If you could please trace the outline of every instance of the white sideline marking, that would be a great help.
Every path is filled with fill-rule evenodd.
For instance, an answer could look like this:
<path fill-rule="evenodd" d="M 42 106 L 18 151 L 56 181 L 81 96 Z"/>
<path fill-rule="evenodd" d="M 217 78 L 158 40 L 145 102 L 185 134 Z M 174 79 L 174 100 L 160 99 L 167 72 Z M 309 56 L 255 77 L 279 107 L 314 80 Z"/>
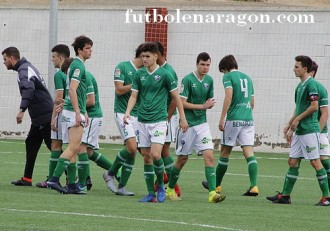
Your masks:
<path fill-rule="evenodd" d="M 97 214 L 82 213 L 70 212 L 50 211 L 44 210 L 39 210 L 41 211 L 35 210 L 28 210 L 16 209 L 4 208 L 0 208 L 0 210 L 4 211 L 13 212 L 20 212 L 27 213 L 25 212 L 34 213 L 39 213 L 56 214 L 65 215 L 82 216 L 91 217 L 110 218 L 117 219 L 130 220 L 143 221 L 159 223 L 165 223 L 183 225 L 199 227 L 208 228 L 218 229 L 227 230 L 240 231 L 243 229 L 237 229 L 219 226 L 210 225 L 204 224 L 192 223 L 184 222 L 180 222 L 165 220 L 160 220 L 152 219 L 131 217 L 131 218 L 127 217 L 111 215 Z"/>

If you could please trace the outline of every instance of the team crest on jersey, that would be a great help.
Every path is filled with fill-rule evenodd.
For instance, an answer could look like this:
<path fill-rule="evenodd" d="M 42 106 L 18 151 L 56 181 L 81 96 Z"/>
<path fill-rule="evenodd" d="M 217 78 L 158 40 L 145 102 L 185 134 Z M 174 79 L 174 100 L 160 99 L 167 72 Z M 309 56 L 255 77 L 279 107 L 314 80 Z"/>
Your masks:
<path fill-rule="evenodd" d="M 204 83 L 204 86 L 207 90 L 209 88 L 209 84 L 208 83 Z"/>
<path fill-rule="evenodd" d="M 114 73 L 115 77 L 119 77 L 121 73 L 120 69 L 118 68 L 116 69 L 115 70 L 115 75 Z"/>
<path fill-rule="evenodd" d="M 74 77 L 79 77 L 80 73 L 80 69 L 75 69 L 74 73 L 73 74 Z"/>
<path fill-rule="evenodd" d="M 161 77 L 159 75 L 155 75 L 157 76 L 154 76 L 154 79 L 157 81 L 159 81 Z"/>

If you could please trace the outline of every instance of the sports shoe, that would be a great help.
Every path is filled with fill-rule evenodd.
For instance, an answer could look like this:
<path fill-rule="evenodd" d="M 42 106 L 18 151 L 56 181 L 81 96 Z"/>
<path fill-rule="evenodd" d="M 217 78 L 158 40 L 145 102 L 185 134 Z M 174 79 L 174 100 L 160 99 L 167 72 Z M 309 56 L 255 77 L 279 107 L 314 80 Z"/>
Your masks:
<path fill-rule="evenodd" d="M 157 203 L 157 200 L 154 194 L 149 194 L 147 195 L 143 198 L 138 201 L 140 202 L 146 203 L 148 202 Z"/>
<path fill-rule="evenodd" d="M 52 178 L 47 182 L 47 186 L 50 188 L 55 190 L 59 192 L 59 193 L 68 194 L 68 191 L 60 185 L 59 181 L 53 178 Z"/>
<path fill-rule="evenodd" d="M 134 192 L 130 192 L 124 187 L 120 188 L 118 188 L 118 191 L 117 189 L 116 195 L 127 196 L 134 196 Z"/>
<path fill-rule="evenodd" d="M 217 186 L 215 192 L 216 190 L 216 193 L 220 194 L 222 190 L 222 187 L 221 186 Z"/>
<path fill-rule="evenodd" d="M 278 194 L 274 196 L 266 197 L 266 198 L 274 203 L 279 204 L 291 204 L 291 202 L 290 195 L 283 195 L 280 193 L 278 193 Z"/>
<path fill-rule="evenodd" d="M 90 177 L 89 175 L 86 179 L 86 184 L 87 190 L 90 190 L 92 187 L 92 182 Z"/>
<path fill-rule="evenodd" d="M 203 187 L 208 190 L 209 189 L 208 184 L 209 183 L 205 180 L 203 180 L 202 183 Z"/>
<path fill-rule="evenodd" d="M 87 191 L 87 187 L 85 186 L 83 186 L 79 184 L 76 183 L 74 184 L 71 186 L 72 185 L 68 185 L 67 192 L 69 194 L 74 194 L 83 195 L 87 194 L 86 191 Z"/>
<path fill-rule="evenodd" d="M 278 200 L 279 198 L 282 194 L 278 191 L 275 191 L 278 193 L 274 196 L 270 196 L 266 197 L 266 199 L 273 202 L 274 201 Z"/>
<path fill-rule="evenodd" d="M 257 186 L 253 186 L 255 187 L 251 187 L 243 194 L 241 195 L 245 196 L 258 196 L 259 192 L 259 190 Z"/>
<path fill-rule="evenodd" d="M 23 179 L 23 177 L 20 179 L 15 181 L 11 181 L 11 184 L 17 186 L 32 186 L 32 183 L 27 181 Z"/>
<path fill-rule="evenodd" d="M 181 195 L 181 190 L 178 184 L 177 183 L 174 187 L 174 190 L 179 198 Z"/>
<path fill-rule="evenodd" d="M 316 206 L 329 206 L 330 204 L 330 197 L 322 197 L 319 202 L 314 205 Z"/>
<path fill-rule="evenodd" d="M 221 201 L 225 200 L 226 196 L 225 195 L 216 193 L 216 191 L 213 191 L 209 192 L 209 201 L 210 203 L 214 203 L 223 202 Z"/>
<path fill-rule="evenodd" d="M 36 187 L 41 188 L 48 188 L 47 184 L 47 180 L 42 182 L 36 183 Z"/>
<path fill-rule="evenodd" d="M 169 180 L 168 176 L 166 172 L 164 172 L 163 177 L 164 181 L 163 179 L 165 185 L 166 184 L 167 184 Z"/>
<path fill-rule="evenodd" d="M 114 193 L 117 193 L 118 190 L 116 185 L 115 182 L 115 178 L 114 176 L 110 176 L 108 173 L 108 171 L 107 171 L 103 174 L 103 178 L 105 181 L 109 190 L 110 190 Z"/>
<path fill-rule="evenodd" d="M 178 201 L 183 200 L 179 197 L 178 196 L 174 189 L 167 188 L 166 193 L 167 200 L 168 199 L 172 201 Z"/>
<path fill-rule="evenodd" d="M 166 192 L 164 186 L 160 186 L 162 187 L 158 187 L 157 196 L 157 201 L 160 203 L 164 202 L 166 198 Z"/>

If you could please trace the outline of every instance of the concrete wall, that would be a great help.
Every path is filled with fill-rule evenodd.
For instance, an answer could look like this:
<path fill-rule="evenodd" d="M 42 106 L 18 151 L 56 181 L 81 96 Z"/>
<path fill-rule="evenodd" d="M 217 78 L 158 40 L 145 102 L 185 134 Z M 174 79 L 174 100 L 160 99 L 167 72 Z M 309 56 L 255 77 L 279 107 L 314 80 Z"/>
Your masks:
<path fill-rule="evenodd" d="M 238 26 L 233 23 L 170 23 L 168 27 L 168 61 L 175 69 L 180 79 L 195 69 L 196 56 L 202 51 L 206 51 L 211 55 L 212 63 L 210 74 L 215 79 L 215 94 L 217 102 L 216 106 L 208 112 L 208 117 L 214 139 L 218 141 L 221 137 L 221 133 L 217 129 L 223 98 L 222 75 L 217 71 L 218 62 L 224 55 L 233 54 L 237 57 L 239 64 L 239 69 L 252 77 L 254 82 L 256 103 L 254 111 L 256 131 L 256 151 L 265 151 L 284 152 L 288 150 L 282 135 L 283 126 L 292 114 L 294 107 L 294 89 L 298 82 L 292 71 L 296 55 L 303 54 L 311 56 L 319 65 L 318 79 L 329 89 L 330 81 L 328 77 L 330 70 L 330 12 L 314 11 L 297 12 L 292 9 L 281 9 L 274 8 L 266 10 L 237 9 L 206 11 L 181 10 L 181 14 L 199 14 L 204 15 L 231 14 L 236 17 L 240 14 L 267 14 L 275 18 L 281 13 L 290 14 L 312 14 L 315 20 L 314 24 L 280 23 L 261 24 L 257 23 L 249 23 L 245 26 Z M 58 43 L 71 44 L 76 36 L 83 34 L 90 37 L 94 42 L 92 58 L 86 62 L 87 68 L 94 74 L 98 81 L 105 120 L 102 132 L 102 139 L 106 142 L 121 142 L 113 117 L 113 98 L 114 94 L 113 71 L 118 62 L 131 59 L 137 46 L 144 41 L 144 23 L 125 23 L 125 10 L 79 10 L 59 9 L 58 14 Z M 48 62 L 50 56 L 48 48 L 49 9 L 0 9 L 0 51 L 9 46 L 14 46 L 18 47 L 22 55 L 34 64 L 47 80 Z M 22 125 L 16 125 L 15 118 L 19 105 L 20 99 L 16 81 L 16 73 L 9 71 L 2 65 L 0 69 L 0 78 L 2 83 L 0 87 L 0 137 L 25 137 L 30 125 L 29 118 L 25 118 Z M 134 13 L 143 14 L 144 10 L 134 10 Z M 169 10 L 169 13 L 175 14 L 175 10 Z"/>

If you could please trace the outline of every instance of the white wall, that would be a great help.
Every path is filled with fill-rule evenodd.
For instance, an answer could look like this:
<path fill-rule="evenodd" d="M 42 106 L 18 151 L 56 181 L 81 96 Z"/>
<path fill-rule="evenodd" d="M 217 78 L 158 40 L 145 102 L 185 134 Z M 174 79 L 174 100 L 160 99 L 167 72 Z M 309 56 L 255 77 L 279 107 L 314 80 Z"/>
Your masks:
<path fill-rule="evenodd" d="M 217 70 L 218 62 L 224 55 L 232 54 L 237 57 L 240 70 L 250 75 L 254 81 L 256 103 L 255 107 L 256 143 L 256 150 L 280 152 L 288 150 L 280 147 L 286 145 L 281 132 L 286 122 L 292 114 L 294 105 L 293 99 L 294 89 L 298 82 L 293 73 L 294 57 L 301 54 L 308 55 L 314 59 L 319 65 L 319 71 L 317 77 L 329 91 L 330 83 L 328 76 L 330 69 L 330 12 L 298 12 L 288 9 L 285 14 L 296 13 L 314 14 L 316 23 L 312 24 L 249 24 L 241 27 L 234 24 L 181 24 L 173 23 L 169 24 L 168 45 L 168 61 L 175 69 L 180 79 L 195 68 L 196 57 L 200 52 L 205 51 L 211 55 L 212 63 L 210 74 L 215 79 L 215 94 L 218 105 L 208 112 L 208 116 L 214 138 L 219 139 L 221 135 L 217 128 L 223 97 L 223 88 L 221 82 L 222 75 Z M 94 42 L 92 58 L 86 64 L 88 69 L 94 74 L 98 81 L 105 120 L 102 133 L 106 141 L 121 142 L 113 117 L 113 98 L 114 94 L 113 71 L 118 62 L 133 58 L 135 48 L 144 41 L 144 24 L 125 23 L 125 10 L 58 10 L 58 43 L 71 44 L 76 36 L 83 34 L 90 37 Z M 49 52 L 48 47 L 48 28 L 49 10 L 15 9 L 0 9 L 0 51 L 9 46 L 17 46 L 23 55 L 34 64 L 47 80 Z M 15 118 L 19 105 L 20 98 L 16 80 L 16 73 L 9 71 L 2 65 L 0 69 L 0 78 L 2 83 L 0 87 L 0 137 L 18 137 L 25 136 L 29 128 L 29 118 L 25 118 L 23 125 L 16 125 Z M 240 9 L 209 11 L 182 11 L 181 14 L 231 14 L 236 15 L 244 13 L 255 14 L 266 13 L 274 17 L 283 12 L 273 8 L 266 11 L 244 11 Z M 144 13 L 137 9 L 134 13 Z"/>

